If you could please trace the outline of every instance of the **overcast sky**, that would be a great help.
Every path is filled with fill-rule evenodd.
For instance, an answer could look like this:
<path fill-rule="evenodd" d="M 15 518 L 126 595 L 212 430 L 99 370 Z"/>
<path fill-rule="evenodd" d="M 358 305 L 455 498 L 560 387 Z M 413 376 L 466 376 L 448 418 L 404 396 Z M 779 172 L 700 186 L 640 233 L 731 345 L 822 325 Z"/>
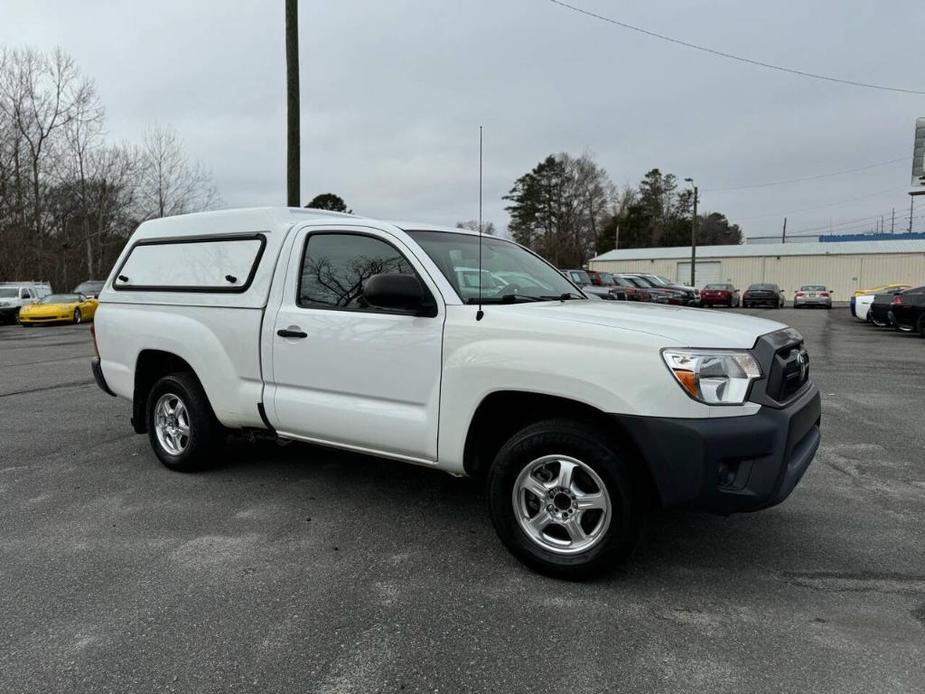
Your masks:
<path fill-rule="evenodd" d="M 925 115 L 925 96 L 895 94 L 809 80 L 740 64 L 648 38 L 569 11 L 544 0 L 343 0 L 325 2 L 300 2 L 302 92 L 302 187 L 304 203 L 318 192 L 338 192 L 356 212 L 377 217 L 451 224 L 477 216 L 478 125 L 485 125 L 485 218 L 506 226 L 503 197 L 516 178 L 552 152 L 592 153 L 617 184 L 635 183 L 652 167 L 697 179 L 704 209 L 722 211 L 751 235 L 778 233 L 785 214 L 791 232 L 886 213 L 895 205 L 906 226 L 914 119 Z M 191 154 L 211 169 L 226 207 L 285 203 L 284 0 L 160 0 L 156 2 L 0 0 L 0 44 L 65 48 L 97 83 L 112 140 L 138 141 L 149 123 L 176 126 Z M 919 0 L 784 0 L 762 3 L 740 1 L 569 0 L 572 4 L 662 33 L 756 59 L 850 79 L 924 90 L 925 1 Z M 710 191 L 856 168 L 902 157 L 907 160 L 865 171 L 794 184 L 740 191 Z"/>

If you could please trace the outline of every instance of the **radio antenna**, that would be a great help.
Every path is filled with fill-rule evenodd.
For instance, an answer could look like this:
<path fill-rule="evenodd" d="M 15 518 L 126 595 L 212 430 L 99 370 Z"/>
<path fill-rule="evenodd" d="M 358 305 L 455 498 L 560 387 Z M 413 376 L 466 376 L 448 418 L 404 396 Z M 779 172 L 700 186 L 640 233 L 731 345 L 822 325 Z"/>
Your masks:
<path fill-rule="evenodd" d="M 479 251 L 478 270 L 478 286 L 479 296 L 478 309 L 476 315 L 476 320 L 479 321 L 484 317 L 484 313 L 482 305 L 482 236 L 483 230 L 482 223 L 483 173 L 483 126 L 480 125 L 479 130 L 479 193 L 478 216 L 478 247 Z"/>

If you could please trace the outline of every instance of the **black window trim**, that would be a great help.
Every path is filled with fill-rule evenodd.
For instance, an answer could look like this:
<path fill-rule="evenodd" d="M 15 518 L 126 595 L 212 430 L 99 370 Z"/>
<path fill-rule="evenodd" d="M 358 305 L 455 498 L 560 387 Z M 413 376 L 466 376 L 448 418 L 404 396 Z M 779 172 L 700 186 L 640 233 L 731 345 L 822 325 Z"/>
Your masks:
<path fill-rule="evenodd" d="M 298 268 L 298 278 L 295 295 L 295 306 L 300 309 L 311 310 L 337 311 L 347 313 L 363 313 L 381 315 L 393 315 L 409 317 L 420 317 L 433 318 L 439 316 L 438 303 L 433 293 L 414 264 L 409 259 L 409 254 L 404 252 L 393 242 L 377 234 L 348 228 L 307 229 L 302 246 Z M 312 237 L 322 235 L 338 235 L 361 236 L 377 240 L 393 248 L 400 256 L 404 258 L 415 274 L 425 294 L 425 299 L 429 299 L 425 304 L 426 311 L 416 312 L 408 310 L 333 306 L 306 302 L 302 301 L 302 282 L 304 266 L 309 243 Z"/>
<path fill-rule="evenodd" d="M 250 287 L 254 279 L 267 244 L 266 232 L 247 232 L 242 234 L 236 233 L 143 240 L 134 243 L 115 273 L 112 285 L 113 291 L 139 291 L 185 293 L 203 293 L 236 294 L 246 292 Z M 260 246 L 255 256 L 250 270 L 245 282 L 241 285 L 231 286 L 202 286 L 198 285 L 186 286 L 142 285 L 120 284 L 118 279 L 135 249 L 140 246 L 173 245 L 215 242 L 254 241 L 260 241 Z"/>

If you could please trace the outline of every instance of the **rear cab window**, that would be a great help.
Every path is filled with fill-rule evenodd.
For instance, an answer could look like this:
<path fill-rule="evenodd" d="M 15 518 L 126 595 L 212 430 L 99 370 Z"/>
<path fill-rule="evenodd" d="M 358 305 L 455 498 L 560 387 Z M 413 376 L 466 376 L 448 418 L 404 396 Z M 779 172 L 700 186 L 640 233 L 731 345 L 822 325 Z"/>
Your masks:
<path fill-rule="evenodd" d="M 266 238 L 260 233 L 244 236 L 237 236 L 141 241 L 134 245 L 117 273 L 113 285 L 114 290 L 239 293 L 246 291 L 254 277 L 266 244 Z"/>

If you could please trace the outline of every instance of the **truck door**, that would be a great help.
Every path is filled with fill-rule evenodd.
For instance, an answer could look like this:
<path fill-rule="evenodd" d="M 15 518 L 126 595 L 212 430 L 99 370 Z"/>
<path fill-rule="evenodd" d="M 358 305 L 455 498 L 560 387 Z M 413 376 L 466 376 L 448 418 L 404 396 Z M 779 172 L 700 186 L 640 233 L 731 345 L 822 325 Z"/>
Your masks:
<path fill-rule="evenodd" d="M 264 349 L 271 345 L 272 357 L 265 372 L 267 416 L 280 434 L 341 446 L 430 462 L 436 461 L 439 398 L 442 363 L 442 337 L 445 313 L 444 301 L 427 273 L 399 239 L 386 232 L 370 228 L 336 227 L 296 231 L 279 305 L 274 317 L 269 306 L 263 336 Z M 373 308 L 363 301 L 363 283 L 373 275 L 383 273 L 416 274 L 437 305 L 436 316 L 425 317 Z"/>

